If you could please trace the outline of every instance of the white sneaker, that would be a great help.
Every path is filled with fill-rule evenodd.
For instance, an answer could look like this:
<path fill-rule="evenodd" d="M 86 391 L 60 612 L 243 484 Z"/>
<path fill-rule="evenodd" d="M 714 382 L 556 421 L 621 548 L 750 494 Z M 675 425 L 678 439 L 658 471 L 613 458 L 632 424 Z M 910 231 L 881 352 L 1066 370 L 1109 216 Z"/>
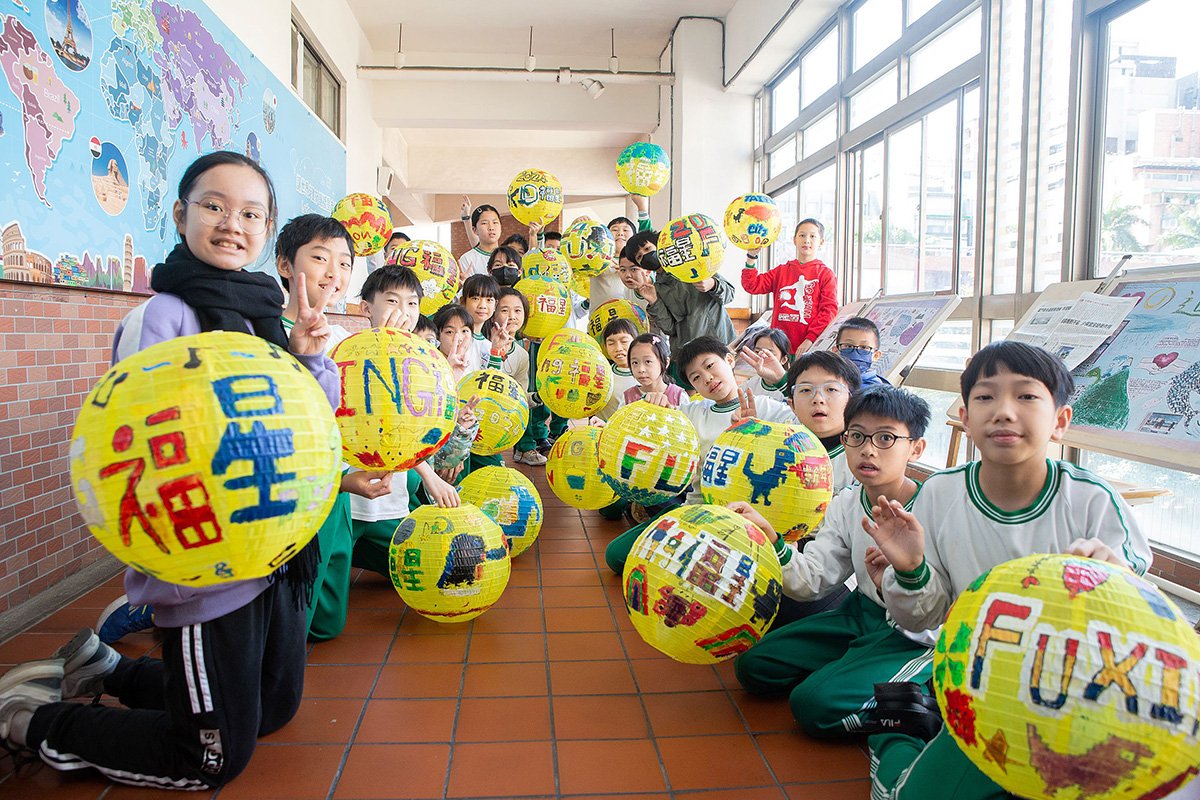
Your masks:
<path fill-rule="evenodd" d="M 542 466 L 546 464 L 548 459 L 534 449 L 528 452 L 514 451 L 514 460 L 518 463 L 522 463 L 531 466 Z"/>

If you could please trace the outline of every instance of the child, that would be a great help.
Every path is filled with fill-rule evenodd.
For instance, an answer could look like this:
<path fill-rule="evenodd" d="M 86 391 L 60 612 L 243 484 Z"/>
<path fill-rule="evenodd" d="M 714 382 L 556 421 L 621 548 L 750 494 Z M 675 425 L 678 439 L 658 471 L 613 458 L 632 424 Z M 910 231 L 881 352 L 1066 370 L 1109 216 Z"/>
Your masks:
<path fill-rule="evenodd" d="M 488 273 L 467 278 L 461 289 L 462 305 L 471 317 L 472 339 L 467 371 L 490 367 L 499 368 L 499 360 L 493 363 L 489 357 L 491 346 L 487 336 L 483 332 L 483 326 L 492 318 L 500 288 L 497 282 Z"/>
<path fill-rule="evenodd" d="M 617 274 L 624 288 L 623 298 L 645 311 L 649 303 L 637 290 L 653 280 L 653 273 L 640 267 L 628 258 L 627 249 L 618 252 Z M 654 326 L 651 320 L 652 330 L 658 330 Z"/>
<path fill-rule="evenodd" d="M 487 273 L 502 287 L 511 287 L 522 278 L 521 261 L 521 255 L 512 247 L 502 245 L 492 252 L 487 263 Z"/>
<path fill-rule="evenodd" d="M 844 411 L 851 396 L 860 390 L 861 384 L 858 369 L 839 355 L 826 351 L 817 351 L 804 354 L 793 361 L 788 372 L 785 391 L 797 419 L 819 438 L 827 450 L 832 463 L 835 493 L 855 481 L 846 462 L 841 436 L 845 428 Z"/>
<path fill-rule="evenodd" d="M 646 333 L 638 336 L 631 342 L 628 352 L 629 368 L 637 384 L 625 390 L 624 403 L 629 404 L 645 398 L 648 394 L 662 394 L 666 396 L 668 407 L 677 408 L 686 397 L 680 386 L 672 382 L 667 372 L 670 364 L 670 349 L 664 337 L 654 333 Z"/>
<path fill-rule="evenodd" d="M 799 354 L 808 350 L 834 317 L 838 309 L 836 279 L 831 270 L 817 258 L 817 252 L 823 244 L 824 227 L 819 221 L 809 218 L 800 222 L 795 228 L 794 241 L 797 258 L 764 273 L 757 272 L 756 267 L 761 248 L 749 250 L 741 277 L 742 288 L 750 294 L 773 294 L 772 327 L 782 329 L 788 336 L 792 352 Z"/>
<path fill-rule="evenodd" d="M 399 231 L 393 231 L 388 242 L 385 246 L 383 253 L 385 263 L 393 263 L 396 253 L 403 247 L 411 242 L 410 237 L 404 233 Z"/>
<path fill-rule="evenodd" d="M 602 333 L 605 352 L 613 368 L 613 391 L 611 401 L 596 415 L 600 419 L 606 421 L 623 405 L 626 391 L 637 387 L 637 382 L 629 368 L 628 350 L 638 331 L 628 319 L 616 318 L 607 323 Z"/>
<path fill-rule="evenodd" d="M 473 248 L 458 257 L 460 275 L 464 281 L 472 275 L 486 275 L 487 263 L 490 256 L 498 245 L 501 229 L 500 213 L 493 206 L 485 204 L 475 208 L 468 217 L 465 205 L 462 218 L 465 225 L 468 219 L 470 223 L 468 240 L 472 240 Z"/>
<path fill-rule="evenodd" d="M 506 237 L 499 247 L 506 247 L 515 251 L 518 253 L 518 258 L 522 257 L 529 252 L 529 243 L 525 236 L 518 233 L 514 233 Z"/>
<path fill-rule="evenodd" d="M 911 631 L 940 626 L 952 602 L 981 574 L 1005 561 L 1035 553 L 1065 553 L 1108 561 L 1144 574 L 1152 559 L 1148 544 L 1127 504 L 1101 478 L 1073 464 L 1047 459 L 1047 445 L 1062 440 L 1073 413 L 1067 402 L 1074 382 L 1060 359 L 1025 343 L 1002 341 L 983 348 L 972 358 L 961 377 L 962 423 L 979 451 L 980 460 L 929 477 L 910 513 L 896 498 L 880 498 L 863 524 L 890 564 L 883 573 L 882 596 L 895 623 Z M 912 736 L 885 733 L 871 738 L 873 795 L 900 798 L 942 796 L 963 799 L 1005 797 L 1004 792 L 972 765 L 944 729 L 927 746 Z"/>
<path fill-rule="evenodd" d="M 552 230 L 542 231 L 540 235 L 543 248 L 557 250 L 561 242 L 562 236 L 560 232 Z"/>
<path fill-rule="evenodd" d="M 864 387 L 876 385 L 890 385 L 886 378 L 876 373 L 874 367 L 881 354 L 879 347 L 880 338 L 879 329 L 873 321 L 864 317 L 853 317 L 848 319 L 838 328 L 835 340 L 834 349 L 856 366 L 861 374 Z"/>
<path fill-rule="evenodd" d="M 370 319 L 373 327 L 391 327 L 409 331 L 413 330 L 420 315 L 420 304 L 422 293 L 419 280 L 410 268 L 393 265 L 387 265 L 368 275 L 360 291 L 359 312 Z"/>
<path fill-rule="evenodd" d="M 422 338 L 428 343 L 437 348 L 439 343 L 437 329 L 430 318 L 422 314 L 418 316 L 417 321 L 413 329 L 413 333 Z"/>
<path fill-rule="evenodd" d="M 762 528 L 774 545 L 784 572 L 784 595 L 805 602 L 839 591 L 849 576 L 857 577 L 857 588 L 837 607 L 776 628 L 735 661 L 735 673 L 742 687 L 754 694 L 788 694 L 792 712 L 806 734 L 816 737 L 843 736 L 869 730 L 868 710 L 873 704 L 873 685 L 877 682 L 910 680 L 920 682 L 930 678 L 932 640 L 924 637 L 909 638 L 890 624 L 866 560 L 877 549 L 860 524 L 864 510 L 877 503 L 880 497 L 893 498 L 910 508 L 920 486 L 906 476 L 906 467 L 923 453 L 930 409 L 923 399 L 901 389 L 879 387 L 853 395 L 845 409 L 846 429 L 842 436 L 851 473 L 862 485 L 844 488 L 831 502 L 818 532 L 801 552 L 786 544 L 752 506 L 740 501 L 729 506 Z"/>
<path fill-rule="evenodd" d="M 315 540 L 271 577 L 199 587 L 173 585 L 129 569 L 125 584 L 131 603 L 152 605 L 162 633 L 162 659 L 126 659 L 85 628 L 49 660 L 18 666 L 7 676 L 0 697 L 0 731 L 7 745 L 36 751 L 56 770 L 94 767 L 115 780 L 132 784 L 200 790 L 224 786 L 247 766 L 259 737 L 279 729 L 295 715 L 302 695 L 305 654 L 305 601 L 312 584 L 317 546 Z M 338 369 L 324 354 L 330 331 L 323 309 L 338 287 L 332 280 L 312 307 L 304 273 L 296 275 L 297 312 L 290 336 L 285 334 L 281 319 L 284 297 L 272 276 L 244 269 L 260 256 L 276 219 L 275 191 L 267 174 L 255 161 L 235 152 L 219 151 L 198 158 L 183 172 L 172 216 L 181 241 L 152 272 L 151 285 L 157 294 L 129 313 L 118 328 L 113 345 L 114 363 L 153 344 L 214 329 L 251 333 L 290 351 L 321 385 L 332 407 L 338 400 Z M 128 709 L 56 701 L 103 693 L 118 696 Z"/>
<path fill-rule="evenodd" d="M 528 314 L 528 300 L 522 293 L 510 287 L 502 287 L 499 292 L 495 312 L 490 323 L 489 337 L 492 342 L 490 356 L 501 360 L 501 370 L 517 381 L 522 388 L 528 392 L 530 368 L 528 352 L 517 344 Z"/>
<path fill-rule="evenodd" d="M 593 277 L 590 282 L 589 297 L 590 308 L 596 308 L 609 300 L 626 298 L 626 292 L 623 286 L 623 278 L 618 274 L 616 261 L 620 259 L 628 241 L 638 230 L 651 230 L 651 225 L 648 210 L 648 198 L 630 194 L 630 198 L 638 209 L 638 226 L 624 216 L 617 217 L 609 222 L 607 228 L 614 238 L 615 244 L 615 257 L 614 264 L 605 269 L 601 274 Z"/>
<path fill-rule="evenodd" d="M 741 352 L 743 359 L 758 373 L 743 383 L 743 388 L 756 396 L 776 397 L 782 401 L 786 378 L 786 373 L 791 361 L 790 343 L 785 332 L 775 328 L 768 328 L 757 335 Z"/>

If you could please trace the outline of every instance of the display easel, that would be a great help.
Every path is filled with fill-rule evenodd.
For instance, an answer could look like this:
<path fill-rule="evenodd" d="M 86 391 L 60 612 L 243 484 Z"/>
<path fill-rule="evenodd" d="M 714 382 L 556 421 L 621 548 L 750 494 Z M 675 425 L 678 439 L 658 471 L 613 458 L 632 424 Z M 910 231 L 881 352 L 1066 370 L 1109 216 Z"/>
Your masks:
<path fill-rule="evenodd" d="M 961 302 L 961 298 L 953 292 L 938 293 L 919 293 L 891 296 L 876 296 L 856 315 L 868 318 L 880 328 L 880 355 L 875 368 L 877 373 L 896 385 L 902 384 L 909 371 L 939 328 Z M 836 328 L 830 333 L 836 336 Z M 820 345 L 819 339 L 814 348 Z"/>

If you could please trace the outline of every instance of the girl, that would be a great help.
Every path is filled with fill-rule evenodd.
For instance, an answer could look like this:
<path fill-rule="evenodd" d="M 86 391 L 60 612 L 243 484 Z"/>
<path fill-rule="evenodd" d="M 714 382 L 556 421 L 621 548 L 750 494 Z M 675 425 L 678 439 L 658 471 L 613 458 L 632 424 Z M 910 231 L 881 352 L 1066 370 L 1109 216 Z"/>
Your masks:
<path fill-rule="evenodd" d="M 198 790 L 224 786 L 247 766 L 259 737 L 279 729 L 293 717 L 301 700 L 305 659 L 305 604 L 311 590 L 317 552 L 314 542 L 269 578 L 237 581 L 202 588 L 169 584 L 129 569 L 124 584 L 132 604 L 151 604 L 162 635 L 162 659 L 126 659 L 85 628 L 40 667 L 18 666 L 28 678 L 21 684 L 5 678 L 6 691 L 0 692 L 0 734 L 12 745 L 33 749 L 56 770 L 94 767 L 113 780 L 137 785 Z M 237 153 L 222 151 L 197 158 L 182 175 L 172 216 L 181 241 L 152 273 L 151 287 L 158 293 L 129 314 L 118 328 L 113 347 L 114 362 L 158 342 L 213 329 L 251 333 L 289 350 L 315 376 L 333 406 L 338 400 L 338 369 L 323 355 L 331 328 L 322 311 L 338 286 L 331 281 L 315 305 L 309 300 L 304 273 L 295 275 L 298 309 L 290 336 L 281 323 L 284 295 L 271 275 L 244 269 L 258 259 L 276 224 L 276 200 L 271 180 L 259 164 Z M 117 696 L 127 709 L 52 701 L 103 693 Z"/>
<path fill-rule="evenodd" d="M 512 377 L 528 392 L 532 391 L 529 387 L 529 354 L 525 349 L 517 345 L 517 340 L 520 336 L 528 313 L 528 300 L 524 295 L 511 287 L 501 287 L 497 300 L 496 310 L 486 329 L 492 344 L 490 355 L 491 360 L 500 359 L 502 371 Z"/>
<path fill-rule="evenodd" d="M 438 335 L 438 347 L 450 364 L 456 386 L 465 375 L 479 368 L 467 363 L 473 354 L 471 329 L 472 317 L 462 305 L 449 304 L 436 311 L 432 321 Z M 449 440 L 432 457 L 431 464 L 443 480 L 452 481 L 459 477 L 470 454 L 470 448 L 478 432 L 478 420 L 474 412 L 477 398 L 465 400 Z"/>
<path fill-rule="evenodd" d="M 500 287 L 490 275 L 473 275 L 464 282 L 461 292 L 462 306 L 470 316 L 472 332 L 471 351 L 468 363 L 468 371 L 488 367 L 499 368 L 499 363 L 491 363 L 489 359 L 490 343 L 482 331 L 483 325 L 493 316 Z"/>
<path fill-rule="evenodd" d="M 493 277 L 500 287 L 513 287 L 522 277 L 521 264 L 522 255 L 515 249 L 509 246 L 499 246 L 491 255 L 487 263 L 487 274 Z"/>
<path fill-rule="evenodd" d="M 670 350 L 666 339 L 659 334 L 647 333 L 634 338 L 628 350 L 629 368 L 638 385 L 627 389 L 624 394 L 624 403 L 629 404 L 642 399 L 649 393 L 664 393 L 671 407 L 676 409 L 686 396 L 681 387 L 672 382 L 667 372 L 670 362 Z"/>
<path fill-rule="evenodd" d="M 614 382 L 612 400 L 596 415 L 600 420 L 607 421 L 624 403 L 624 398 L 627 390 L 637 387 L 637 383 L 629 369 L 628 352 L 632 342 L 639 335 L 636 328 L 628 319 L 618 318 L 612 320 L 605 325 L 602 334 L 605 352 L 613 366 Z"/>
<path fill-rule="evenodd" d="M 791 362 L 790 345 L 786 332 L 776 328 L 768 328 L 757 335 L 741 351 L 741 357 L 758 373 L 743 383 L 743 387 L 756 397 L 766 396 L 786 402 L 788 398 L 784 395 L 787 369 Z"/>

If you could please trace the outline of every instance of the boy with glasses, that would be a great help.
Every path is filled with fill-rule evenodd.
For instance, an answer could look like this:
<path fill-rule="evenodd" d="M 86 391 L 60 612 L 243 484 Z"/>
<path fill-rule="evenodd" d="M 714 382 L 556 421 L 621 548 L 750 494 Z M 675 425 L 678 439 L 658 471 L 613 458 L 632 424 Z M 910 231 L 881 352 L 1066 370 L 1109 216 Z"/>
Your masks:
<path fill-rule="evenodd" d="M 861 374 L 863 388 L 878 385 L 891 385 L 886 379 L 875 372 L 875 365 L 882 354 L 879 348 L 880 340 L 880 331 L 873 321 L 865 317 L 851 317 L 838 328 L 833 349 L 856 366 Z"/>

